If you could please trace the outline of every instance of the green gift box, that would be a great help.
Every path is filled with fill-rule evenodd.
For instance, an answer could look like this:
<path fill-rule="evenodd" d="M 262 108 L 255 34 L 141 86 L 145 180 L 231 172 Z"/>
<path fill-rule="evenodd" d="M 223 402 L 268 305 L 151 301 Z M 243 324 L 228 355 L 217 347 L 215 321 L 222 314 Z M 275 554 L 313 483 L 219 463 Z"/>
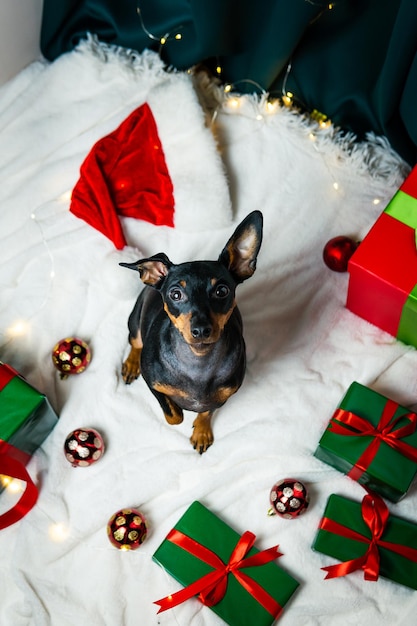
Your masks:
<path fill-rule="evenodd" d="M 30 385 L 10 366 L 0 362 L 0 439 L 6 442 L 16 450 L 21 451 L 20 461 L 27 462 L 36 449 L 40 446 L 57 422 L 57 417 L 45 396 Z"/>
<path fill-rule="evenodd" d="M 413 589 L 417 589 L 417 525 L 411 522 L 390 514 L 384 501 L 378 495 L 367 493 L 361 504 L 333 493 L 329 498 L 318 531 L 312 546 L 314 550 L 335 558 L 343 563 L 328 566 L 323 568 L 327 573 L 326 578 L 344 576 L 358 570 L 363 570 L 365 580 L 375 581 L 381 576 Z"/>
<path fill-rule="evenodd" d="M 153 555 L 153 559 L 164 568 L 186 588 L 155 603 L 161 607 L 160 611 L 168 609 L 196 595 L 230 626 L 264 626 L 272 624 L 297 588 L 299 583 L 275 563 L 275 559 L 281 555 L 277 550 L 277 546 L 261 552 L 254 547 L 255 536 L 249 532 L 240 535 L 199 502 L 195 501 L 187 510 Z"/>
<path fill-rule="evenodd" d="M 331 419 L 320 440 L 314 455 L 318 458 L 395 503 L 406 494 L 417 472 L 417 414 L 408 410 L 382 395 L 354 381 L 350 387 Z"/>

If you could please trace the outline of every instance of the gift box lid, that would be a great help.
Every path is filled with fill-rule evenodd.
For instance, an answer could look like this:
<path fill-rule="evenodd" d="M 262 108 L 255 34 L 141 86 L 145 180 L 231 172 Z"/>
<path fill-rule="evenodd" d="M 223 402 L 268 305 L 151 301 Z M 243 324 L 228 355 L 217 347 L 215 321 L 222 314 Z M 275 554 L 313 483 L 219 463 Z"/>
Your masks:
<path fill-rule="evenodd" d="M 196 500 L 187 510 L 175 526 L 175 528 L 211 550 L 226 564 L 229 560 L 232 552 L 241 536 L 202 504 Z M 233 575 L 228 575 L 227 592 L 217 605 L 209 607 L 231 626 L 260 626 L 272 624 L 275 620 L 237 580 Z M 153 559 L 167 570 L 178 581 L 185 587 L 214 569 L 209 565 L 170 541 L 164 540 L 154 554 Z M 260 566 L 241 569 L 258 583 L 283 607 L 300 584 L 273 561 Z M 260 551 L 252 547 L 247 556 L 252 556 Z"/>

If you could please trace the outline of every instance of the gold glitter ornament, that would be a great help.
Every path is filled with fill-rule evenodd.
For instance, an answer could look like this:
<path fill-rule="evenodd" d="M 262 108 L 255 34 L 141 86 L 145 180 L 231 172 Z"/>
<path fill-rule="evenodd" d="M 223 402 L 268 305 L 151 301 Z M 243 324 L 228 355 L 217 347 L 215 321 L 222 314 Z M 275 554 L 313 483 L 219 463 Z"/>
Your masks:
<path fill-rule="evenodd" d="M 52 351 L 52 360 L 55 367 L 60 373 L 60 378 L 65 379 L 70 375 L 82 373 L 88 366 L 91 360 L 91 350 L 87 343 L 79 338 L 75 337 L 67 337 L 57 342 Z"/>
<path fill-rule="evenodd" d="M 270 502 L 272 506 L 268 511 L 268 516 L 277 515 L 285 519 L 293 519 L 305 513 L 309 505 L 309 494 L 304 484 L 299 480 L 292 478 L 286 478 L 273 485 L 270 494 Z"/>
<path fill-rule="evenodd" d="M 109 520 L 107 526 L 107 534 L 110 541 L 117 549 L 125 551 L 138 549 L 146 538 L 148 530 L 147 521 L 140 511 L 134 508 L 118 510 Z"/>
<path fill-rule="evenodd" d="M 99 460 L 104 453 L 105 449 L 104 441 L 100 433 L 96 430 L 92 428 L 80 428 L 71 432 L 66 438 L 64 444 L 64 453 L 67 460 L 75 467 L 87 467 Z"/>

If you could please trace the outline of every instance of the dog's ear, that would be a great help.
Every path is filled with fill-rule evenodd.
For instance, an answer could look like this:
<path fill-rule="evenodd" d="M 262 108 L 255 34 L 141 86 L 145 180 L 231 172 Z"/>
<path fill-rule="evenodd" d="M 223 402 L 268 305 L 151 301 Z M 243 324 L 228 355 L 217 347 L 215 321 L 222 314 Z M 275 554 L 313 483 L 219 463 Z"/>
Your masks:
<path fill-rule="evenodd" d="M 131 269 L 138 271 L 141 279 L 146 284 L 158 288 L 160 287 L 169 270 L 173 264 L 164 253 L 159 253 L 148 258 L 139 260 L 133 263 L 119 263 L 119 265 Z"/>
<path fill-rule="evenodd" d="M 255 271 L 257 258 L 262 241 L 263 221 L 263 214 L 259 211 L 253 211 L 240 223 L 226 245 L 219 257 L 219 261 L 224 264 L 232 275 L 236 283 L 240 283 L 252 276 Z"/>

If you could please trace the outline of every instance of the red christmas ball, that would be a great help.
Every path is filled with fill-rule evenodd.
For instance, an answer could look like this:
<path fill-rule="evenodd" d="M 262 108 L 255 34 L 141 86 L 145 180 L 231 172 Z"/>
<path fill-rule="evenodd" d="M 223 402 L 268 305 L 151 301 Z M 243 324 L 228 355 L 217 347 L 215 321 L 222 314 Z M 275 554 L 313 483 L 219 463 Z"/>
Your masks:
<path fill-rule="evenodd" d="M 57 342 L 52 351 L 52 360 L 54 365 L 60 373 L 60 378 L 65 379 L 69 375 L 82 373 L 88 366 L 91 360 L 91 351 L 87 343 L 80 339 L 75 337 L 68 337 Z"/>
<path fill-rule="evenodd" d="M 117 548 L 125 551 L 138 549 L 146 538 L 148 530 L 147 521 L 140 511 L 134 508 L 127 508 L 118 511 L 111 517 L 107 525 L 107 532 L 110 542 Z"/>
<path fill-rule="evenodd" d="M 329 240 L 326 244 L 323 250 L 323 259 L 328 268 L 334 271 L 341 272 L 346 272 L 347 270 L 349 260 L 357 248 L 359 244 L 347 236 L 338 236 Z"/>
<path fill-rule="evenodd" d="M 67 437 L 64 444 L 64 451 L 66 459 L 75 467 L 85 467 L 89 466 L 100 459 L 104 452 L 105 448 L 103 438 L 97 430 L 90 428 L 80 428 L 71 432 Z"/>
<path fill-rule="evenodd" d="M 272 507 L 268 512 L 269 515 L 278 515 L 286 519 L 293 519 L 305 513 L 309 505 L 309 496 L 306 487 L 298 480 L 291 478 L 286 478 L 276 483 L 272 488 L 270 494 L 270 502 Z"/>

